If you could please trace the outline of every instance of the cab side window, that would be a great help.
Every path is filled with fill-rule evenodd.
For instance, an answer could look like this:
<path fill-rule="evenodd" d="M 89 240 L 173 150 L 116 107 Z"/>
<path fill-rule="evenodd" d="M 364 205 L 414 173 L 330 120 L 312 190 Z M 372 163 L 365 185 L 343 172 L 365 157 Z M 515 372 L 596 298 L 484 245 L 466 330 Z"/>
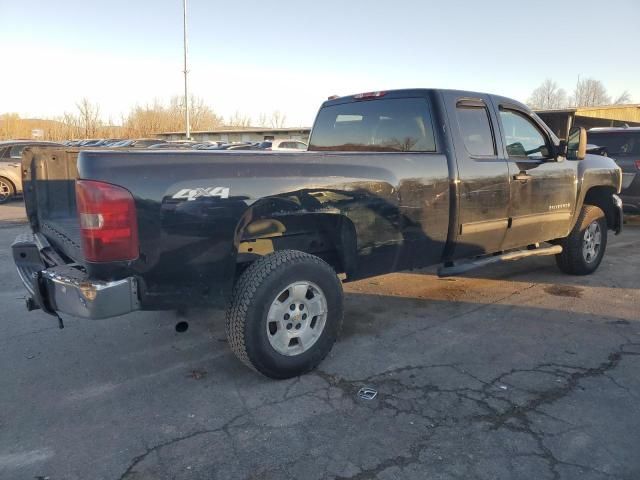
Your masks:
<path fill-rule="evenodd" d="M 506 142 L 506 149 L 509 157 L 517 157 L 538 160 L 549 157 L 549 150 L 547 138 L 533 122 L 522 113 L 511 110 L 500 109 L 500 117 Z"/>
<path fill-rule="evenodd" d="M 489 119 L 489 115 L 485 106 L 468 104 L 459 102 L 456 109 L 459 126 L 464 141 L 465 147 L 469 154 L 473 156 L 495 156 L 495 145 Z"/>

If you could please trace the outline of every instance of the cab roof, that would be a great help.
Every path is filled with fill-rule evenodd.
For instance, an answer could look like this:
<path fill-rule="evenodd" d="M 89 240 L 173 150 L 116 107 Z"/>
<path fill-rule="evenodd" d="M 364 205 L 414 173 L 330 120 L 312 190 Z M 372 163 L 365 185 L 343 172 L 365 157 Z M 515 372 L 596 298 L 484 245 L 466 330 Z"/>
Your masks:
<path fill-rule="evenodd" d="M 350 102 L 354 101 L 369 100 L 381 98 L 426 97 L 438 92 L 447 93 L 453 93 L 467 97 L 482 96 L 486 95 L 494 99 L 498 103 L 508 103 L 528 111 L 532 111 L 529 107 L 518 101 L 510 98 L 484 92 L 471 91 L 451 89 L 423 88 L 414 88 L 412 89 L 405 89 L 385 90 L 366 92 L 342 96 L 333 96 L 323 103 L 322 107 Z"/>

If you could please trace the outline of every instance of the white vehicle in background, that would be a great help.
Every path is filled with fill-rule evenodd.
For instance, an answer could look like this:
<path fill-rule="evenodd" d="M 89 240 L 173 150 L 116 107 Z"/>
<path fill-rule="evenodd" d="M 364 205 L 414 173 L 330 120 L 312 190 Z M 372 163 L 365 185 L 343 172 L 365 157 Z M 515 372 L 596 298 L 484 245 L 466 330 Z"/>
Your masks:
<path fill-rule="evenodd" d="M 33 140 L 12 140 L 0 142 L 0 204 L 8 202 L 15 196 L 22 193 L 21 157 L 23 149 L 27 147 L 50 146 L 61 146 L 61 144 L 53 142 Z"/>
<path fill-rule="evenodd" d="M 307 143 L 303 142 L 299 140 L 281 139 L 275 139 L 277 140 L 267 141 L 263 142 L 262 144 L 266 150 L 279 151 L 306 151 L 308 147 Z M 268 147 L 267 144 L 272 144 Z"/>

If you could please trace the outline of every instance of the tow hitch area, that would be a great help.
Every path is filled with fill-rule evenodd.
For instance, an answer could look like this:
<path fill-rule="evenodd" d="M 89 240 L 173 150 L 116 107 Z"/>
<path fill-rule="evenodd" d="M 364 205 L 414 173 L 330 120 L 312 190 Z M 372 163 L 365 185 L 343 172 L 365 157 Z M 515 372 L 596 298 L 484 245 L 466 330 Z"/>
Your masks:
<path fill-rule="evenodd" d="M 484 257 L 480 257 L 470 260 L 450 264 L 446 264 L 438 268 L 437 273 L 439 277 L 446 277 L 458 275 L 477 268 L 505 261 L 509 261 L 518 260 L 526 257 L 535 256 L 541 256 L 556 255 L 562 253 L 563 249 L 561 245 L 553 245 L 553 246 L 542 248 L 535 248 L 524 250 L 520 250 L 494 255 Z"/>
<path fill-rule="evenodd" d="M 25 300 L 25 306 L 27 310 L 29 312 L 40 309 L 40 306 L 34 300 L 32 297 L 27 297 Z"/>

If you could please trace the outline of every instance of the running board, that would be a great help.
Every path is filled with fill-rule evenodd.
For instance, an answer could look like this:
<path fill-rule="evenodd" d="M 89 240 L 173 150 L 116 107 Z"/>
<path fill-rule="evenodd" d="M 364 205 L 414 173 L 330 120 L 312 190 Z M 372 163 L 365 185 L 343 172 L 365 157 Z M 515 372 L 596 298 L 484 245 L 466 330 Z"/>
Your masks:
<path fill-rule="evenodd" d="M 562 253 L 563 249 L 559 244 L 544 248 L 538 248 L 527 250 L 521 250 L 485 257 L 478 258 L 473 260 L 466 261 L 448 266 L 439 266 L 437 273 L 439 277 L 447 277 L 461 274 L 477 268 L 505 261 L 509 261 L 518 260 L 526 257 L 535 256 L 541 256 L 556 255 Z"/>

